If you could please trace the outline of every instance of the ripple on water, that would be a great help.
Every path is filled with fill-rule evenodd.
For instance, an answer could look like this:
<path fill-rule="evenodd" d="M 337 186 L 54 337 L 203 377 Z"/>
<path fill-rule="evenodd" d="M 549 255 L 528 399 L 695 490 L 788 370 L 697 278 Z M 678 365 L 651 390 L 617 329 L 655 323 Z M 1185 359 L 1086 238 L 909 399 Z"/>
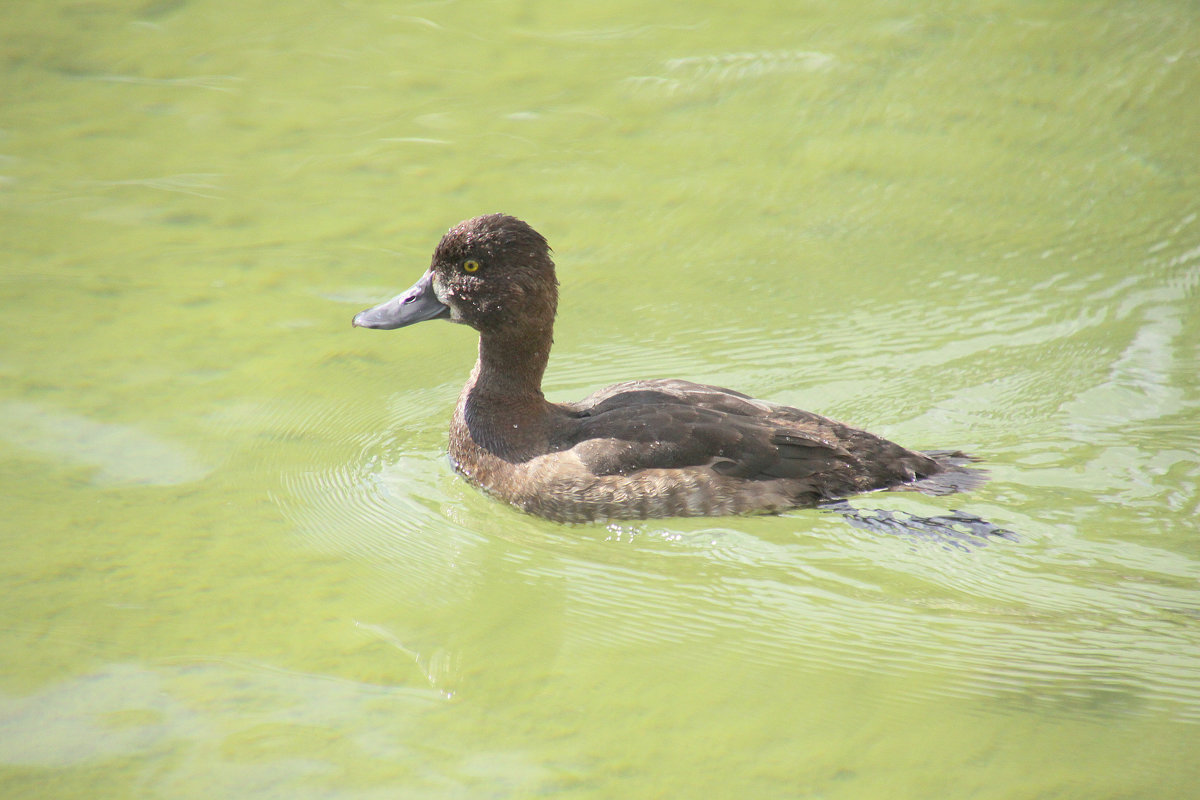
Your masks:
<path fill-rule="evenodd" d="M 479 574 L 477 550 L 486 542 L 487 518 L 498 513 L 508 519 L 512 513 L 467 486 L 453 473 L 445 453 L 445 428 L 457 385 L 407 390 L 387 402 L 381 415 L 381 403 L 349 403 L 330 416 L 326 402 L 316 399 L 301 407 L 291 402 L 280 407 L 269 445 L 259 449 L 264 469 L 279 475 L 274 501 L 308 545 L 362 563 L 388 577 L 376 587 L 403 607 L 429 610 L 459 601 Z"/>

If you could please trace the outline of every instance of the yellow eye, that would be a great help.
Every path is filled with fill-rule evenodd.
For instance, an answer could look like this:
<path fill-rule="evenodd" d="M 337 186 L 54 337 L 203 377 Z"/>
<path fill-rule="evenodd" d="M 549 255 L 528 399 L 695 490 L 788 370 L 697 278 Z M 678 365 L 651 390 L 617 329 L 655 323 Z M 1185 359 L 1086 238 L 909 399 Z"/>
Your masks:
<path fill-rule="evenodd" d="M 470 259 L 472 260 L 466 260 L 463 264 L 463 270 L 469 273 L 473 273 L 479 270 L 481 264 L 476 260 Z"/>

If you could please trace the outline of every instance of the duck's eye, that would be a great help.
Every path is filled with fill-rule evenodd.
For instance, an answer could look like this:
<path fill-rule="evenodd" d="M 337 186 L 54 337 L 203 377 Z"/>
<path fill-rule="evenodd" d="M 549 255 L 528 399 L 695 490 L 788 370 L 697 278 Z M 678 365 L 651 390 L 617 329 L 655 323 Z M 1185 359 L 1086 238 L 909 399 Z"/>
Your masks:
<path fill-rule="evenodd" d="M 480 267 L 480 263 L 476 260 L 471 259 L 464 261 L 462 266 L 464 271 L 469 273 L 473 273 L 478 271 Z"/>

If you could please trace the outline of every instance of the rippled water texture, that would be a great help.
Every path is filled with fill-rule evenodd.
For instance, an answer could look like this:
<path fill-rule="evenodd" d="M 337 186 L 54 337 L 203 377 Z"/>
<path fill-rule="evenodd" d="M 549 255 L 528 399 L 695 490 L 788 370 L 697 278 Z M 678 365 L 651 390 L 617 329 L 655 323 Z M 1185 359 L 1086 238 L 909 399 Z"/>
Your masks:
<path fill-rule="evenodd" d="M 0 538 L 0 794 L 4 797 L 453 797 L 1192 798 L 1200 771 L 1200 11 L 1187 2 L 985 4 L 241 3 L 9 3 L 0 30 Z M 555 246 L 563 293 L 546 394 L 572 400 L 615 380 L 670 376 L 724 385 L 840 418 L 917 448 L 960 448 L 984 458 L 991 482 L 969 495 L 870 494 L 837 511 L 806 510 L 770 517 L 562 526 L 520 514 L 477 493 L 453 474 L 444 455 L 448 417 L 475 355 L 472 332 L 439 321 L 389 333 L 350 329 L 352 313 L 411 284 L 449 224 L 498 209 L 529 219 Z"/>

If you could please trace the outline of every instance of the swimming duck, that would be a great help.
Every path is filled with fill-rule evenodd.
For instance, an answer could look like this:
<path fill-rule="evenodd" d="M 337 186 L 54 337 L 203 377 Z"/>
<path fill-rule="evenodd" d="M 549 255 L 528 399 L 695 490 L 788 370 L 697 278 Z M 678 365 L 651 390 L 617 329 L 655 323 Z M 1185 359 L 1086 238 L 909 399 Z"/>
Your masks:
<path fill-rule="evenodd" d="M 971 457 L 949 451 L 918 452 L 816 414 L 760 400 L 732 390 L 672 379 L 630 381 L 607 387 L 576 403 L 551 403 L 540 389 L 551 347 L 559 286 L 547 241 L 524 221 L 499 213 L 468 219 L 451 228 L 436 247 L 429 270 L 405 293 L 354 316 L 353 326 L 387 330 L 437 318 L 468 325 L 479 332 L 479 356 L 456 406 L 450 427 L 449 454 L 454 468 L 472 484 L 528 512 L 559 522 L 777 512 L 872 490 L 914 487 L 937 495 L 977 485 L 977 471 L 962 466 Z"/>

